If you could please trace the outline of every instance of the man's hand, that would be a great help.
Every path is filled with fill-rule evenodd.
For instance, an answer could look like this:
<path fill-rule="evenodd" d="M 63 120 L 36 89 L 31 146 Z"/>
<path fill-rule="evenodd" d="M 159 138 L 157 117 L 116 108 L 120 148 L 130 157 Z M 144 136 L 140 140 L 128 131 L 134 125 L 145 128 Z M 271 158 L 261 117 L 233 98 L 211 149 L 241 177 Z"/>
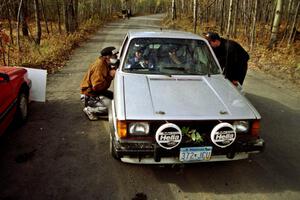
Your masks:
<path fill-rule="evenodd" d="M 114 77 L 116 72 L 116 70 L 114 69 L 112 69 L 109 71 L 109 75 L 112 77 Z"/>
<path fill-rule="evenodd" d="M 239 86 L 238 85 L 239 82 L 236 80 L 232 80 L 232 82 L 235 86 Z"/>

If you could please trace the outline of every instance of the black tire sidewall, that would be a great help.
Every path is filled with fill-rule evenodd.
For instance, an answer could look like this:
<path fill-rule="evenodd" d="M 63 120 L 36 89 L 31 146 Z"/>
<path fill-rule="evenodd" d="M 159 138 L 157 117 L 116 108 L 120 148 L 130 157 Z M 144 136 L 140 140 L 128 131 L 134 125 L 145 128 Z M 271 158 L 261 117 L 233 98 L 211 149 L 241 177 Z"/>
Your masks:
<path fill-rule="evenodd" d="M 27 121 L 28 117 L 28 97 L 25 93 L 24 91 L 21 91 L 18 96 L 17 104 L 16 113 L 15 117 L 17 124 L 21 125 L 25 123 Z"/>

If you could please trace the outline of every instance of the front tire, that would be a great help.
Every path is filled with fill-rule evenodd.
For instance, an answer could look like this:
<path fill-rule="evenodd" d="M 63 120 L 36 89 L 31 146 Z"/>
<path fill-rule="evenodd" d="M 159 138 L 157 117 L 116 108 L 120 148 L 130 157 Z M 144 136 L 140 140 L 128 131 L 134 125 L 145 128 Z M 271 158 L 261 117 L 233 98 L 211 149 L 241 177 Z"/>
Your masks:
<path fill-rule="evenodd" d="M 27 121 L 28 117 L 28 96 L 24 91 L 20 91 L 17 102 L 17 109 L 15 117 L 17 123 L 20 125 L 24 124 Z"/>

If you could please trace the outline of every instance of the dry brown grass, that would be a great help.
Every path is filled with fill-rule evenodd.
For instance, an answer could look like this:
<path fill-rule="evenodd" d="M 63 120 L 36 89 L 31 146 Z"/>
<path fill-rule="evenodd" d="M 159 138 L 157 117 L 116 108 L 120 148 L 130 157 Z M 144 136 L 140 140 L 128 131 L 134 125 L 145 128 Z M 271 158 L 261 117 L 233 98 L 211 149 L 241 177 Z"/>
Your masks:
<path fill-rule="evenodd" d="M 5 54 L 6 64 L 9 64 L 11 66 L 21 66 L 33 68 L 46 69 L 49 73 L 53 73 L 63 67 L 68 59 L 73 49 L 77 47 L 82 42 L 86 41 L 90 36 L 93 33 L 101 27 L 108 20 L 102 20 L 102 21 L 91 19 L 80 25 L 79 30 L 72 34 L 66 34 L 64 29 L 60 35 L 58 28 L 58 25 L 53 23 L 50 29 L 50 34 L 48 35 L 45 28 L 45 24 L 42 24 L 42 36 L 40 45 L 36 45 L 33 38 L 35 34 L 35 25 L 33 22 L 29 24 L 30 36 L 26 37 L 20 36 L 20 52 L 16 43 L 16 30 L 15 26 L 13 34 L 14 38 L 14 43 L 5 46 Z M 8 25 L 6 22 L 2 22 L 4 27 L 4 31 L 9 34 L 8 30 Z M 0 54 L 0 65 L 3 65 L 3 59 Z M 118 15 L 114 15 L 113 19 L 118 18 Z"/>

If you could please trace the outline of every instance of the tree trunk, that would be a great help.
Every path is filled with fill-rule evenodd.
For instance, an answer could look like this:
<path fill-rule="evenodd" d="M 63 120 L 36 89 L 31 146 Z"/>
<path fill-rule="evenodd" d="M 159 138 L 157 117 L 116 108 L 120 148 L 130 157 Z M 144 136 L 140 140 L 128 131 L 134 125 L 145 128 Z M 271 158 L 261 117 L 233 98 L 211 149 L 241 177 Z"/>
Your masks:
<path fill-rule="evenodd" d="M 275 16 L 273 21 L 273 25 L 272 28 L 270 41 L 268 47 L 268 48 L 272 49 L 275 44 L 277 41 L 278 34 L 279 30 L 279 26 L 281 21 L 282 9 L 282 0 L 277 0 L 276 10 L 275 12 Z"/>
<path fill-rule="evenodd" d="M 58 17 L 58 25 L 59 33 L 61 34 L 62 33 L 61 26 L 61 20 L 60 9 L 60 5 L 58 0 L 56 0 L 57 11 Z"/>
<path fill-rule="evenodd" d="M 37 45 L 40 45 L 41 37 L 42 34 L 41 29 L 40 14 L 39 6 L 39 2 L 38 0 L 34 0 L 35 17 L 36 25 L 36 34 L 35 41 Z"/>
<path fill-rule="evenodd" d="M 68 18 L 69 22 L 68 23 L 69 27 L 69 31 L 72 33 L 74 33 L 76 29 L 75 14 L 74 8 L 74 4 L 73 0 L 69 0 L 68 11 Z"/>
<path fill-rule="evenodd" d="M 197 27 L 197 21 L 198 11 L 197 6 L 198 8 L 198 4 L 197 0 L 194 0 L 193 3 L 194 4 L 193 7 L 193 23 L 194 33 L 196 33 Z"/>
<path fill-rule="evenodd" d="M 9 5 L 8 4 L 7 2 L 6 6 L 7 4 L 8 16 L 8 22 L 9 26 L 10 38 L 10 43 L 13 44 L 14 44 L 13 32 L 12 21 L 11 22 L 12 11 Z"/>
<path fill-rule="evenodd" d="M 253 16 L 252 14 L 253 18 L 252 25 L 251 36 L 250 51 L 252 51 L 254 47 L 256 36 L 256 28 L 255 30 L 256 24 L 257 12 L 258 0 L 255 0 L 254 10 L 253 11 Z"/>
<path fill-rule="evenodd" d="M 27 20 L 28 16 L 28 13 L 27 0 L 23 0 L 22 4 L 22 8 L 20 12 L 20 19 L 22 27 L 22 35 L 26 37 L 30 36 L 29 35 L 28 28 Z"/>
<path fill-rule="evenodd" d="M 20 29 L 19 31 L 20 23 L 20 14 L 23 2 L 23 0 L 20 0 L 18 11 L 17 16 L 17 44 L 19 53 L 21 51 L 20 40 Z"/>
<path fill-rule="evenodd" d="M 232 20 L 233 6 L 233 0 L 230 0 L 229 11 L 228 18 L 227 27 L 226 34 L 228 38 L 230 36 L 232 31 L 231 32 L 232 26 Z"/>
<path fill-rule="evenodd" d="M 241 1 L 237 1 L 234 7 L 234 13 L 233 22 L 232 33 L 233 37 L 236 37 L 237 35 L 237 28 L 238 14 L 238 10 L 239 2 Z"/>
<path fill-rule="evenodd" d="M 41 1 L 42 12 L 45 23 L 47 34 L 49 35 L 48 21 L 45 13 L 44 3 L 43 0 L 39 0 Z"/>
<path fill-rule="evenodd" d="M 176 5 L 175 0 L 172 0 L 172 20 L 176 20 L 177 19 L 176 10 Z"/>
<path fill-rule="evenodd" d="M 74 18 L 75 26 L 75 30 L 77 30 L 79 26 L 78 15 L 78 0 L 75 0 L 74 3 L 75 4 L 74 7 Z"/>
<path fill-rule="evenodd" d="M 0 50 L 3 63 L 3 65 L 6 65 L 5 56 L 5 48 L 3 42 L 2 44 L 2 40 L 0 37 Z"/>
<path fill-rule="evenodd" d="M 288 46 L 290 46 L 290 45 L 294 39 L 293 37 L 294 35 L 295 37 L 294 32 L 296 32 L 295 30 L 297 19 L 297 17 L 299 13 L 300 2 L 298 2 L 295 12 L 295 13 L 292 26 L 291 27 L 289 36 L 288 41 Z"/>
<path fill-rule="evenodd" d="M 220 12 L 221 14 L 220 27 L 220 31 L 222 35 L 224 31 L 224 12 L 225 4 L 225 0 L 222 0 L 221 8 Z"/>
<path fill-rule="evenodd" d="M 181 0 L 181 13 L 180 11 L 181 15 L 183 15 L 185 14 L 185 0 Z"/>
<path fill-rule="evenodd" d="M 68 7 L 68 0 L 64 0 L 64 23 L 66 32 L 69 33 L 69 22 Z"/>
<path fill-rule="evenodd" d="M 64 6 L 65 22 L 65 28 L 67 33 L 71 33 L 75 32 L 76 28 L 75 12 L 74 8 L 74 4 L 73 0 L 65 0 L 64 2 Z"/>
<path fill-rule="evenodd" d="M 286 24 L 282 40 L 283 40 L 287 37 L 290 37 L 286 35 L 290 34 L 289 33 L 289 31 L 291 27 L 290 23 L 291 21 L 292 8 L 292 4 L 293 0 L 289 0 L 289 2 L 287 10 L 285 14 L 285 18 Z"/>

